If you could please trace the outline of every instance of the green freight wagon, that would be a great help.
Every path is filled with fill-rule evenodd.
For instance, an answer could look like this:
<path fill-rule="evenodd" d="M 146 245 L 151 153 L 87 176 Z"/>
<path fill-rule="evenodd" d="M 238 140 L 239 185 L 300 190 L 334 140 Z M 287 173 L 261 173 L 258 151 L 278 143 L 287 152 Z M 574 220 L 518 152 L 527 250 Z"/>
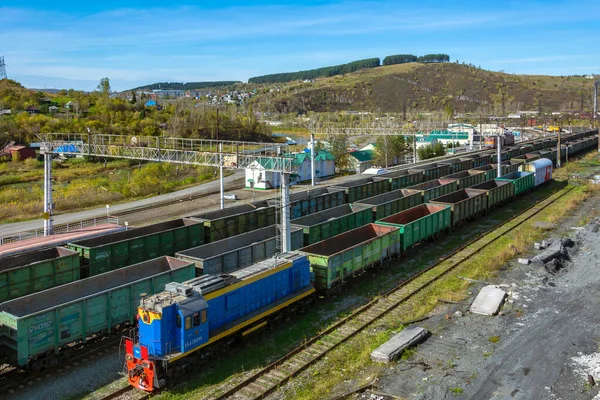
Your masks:
<path fill-rule="evenodd" d="M 487 195 L 487 208 L 490 209 L 499 206 L 508 202 L 515 196 L 514 191 L 514 186 L 510 182 L 504 181 L 495 180 L 491 180 L 471 187 L 473 189 L 482 190 L 486 191 Z"/>
<path fill-rule="evenodd" d="M 544 142 L 541 140 L 537 141 L 534 141 L 532 145 L 533 147 L 533 151 L 537 151 L 543 148 L 544 148 Z"/>
<path fill-rule="evenodd" d="M 452 173 L 452 168 L 450 164 L 435 163 L 431 164 L 415 166 L 414 168 L 409 169 L 409 172 L 422 172 L 423 176 L 422 182 L 427 182 L 441 177 Z"/>
<path fill-rule="evenodd" d="M 46 366 L 54 365 L 57 359 L 45 355 L 58 355 L 59 350 L 68 348 L 70 344 L 84 342 L 92 335 L 104 335 L 117 327 L 135 323 L 138 305 L 142 294 L 151 295 L 162 291 L 168 282 L 181 282 L 194 278 L 195 268 L 193 263 L 168 257 L 162 257 L 152 260 L 15 299 L 0 304 L 0 338 L 12 365 L 27 366 L 33 370 L 38 370 Z"/>
<path fill-rule="evenodd" d="M 519 147 L 513 146 L 515 147 L 509 147 L 505 148 L 507 153 L 507 160 L 513 159 L 514 158 L 522 154 L 521 152 L 521 148 Z"/>
<path fill-rule="evenodd" d="M 497 169 L 495 168 L 495 164 L 488 164 L 474 168 L 468 171 L 472 171 L 483 172 L 484 174 L 484 181 L 488 181 L 496 178 L 497 176 Z"/>
<path fill-rule="evenodd" d="M 411 172 L 406 170 L 402 170 L 400 171 L 396 171 L 379 175 L 373 177 L 373 181 L 388 180 L 390 184 L 390 190 L 395 190 L 404 188 L 423 182 L 423 173 L 420 171 L 415 171 Z"/>
<path fill-rule="evenodd" d="M 0 302 L 6 301 L 74 281 L 80 279 L 80 258 L 79 253 L 62 247 L 57 247 L 8 257 L 0 259 Z"/>
<path fill-rule="evenodd" d="M 447 175 L 456 173 L 470 169 L 474 168 L 474 160 L 471 158 L 464 158 L 455 158 L 442 161 L 438 164 L 446 164 L 451 166 L 451 171 Z M 446 175 L 442 175 L 442 177 L 444 176 Z"/>
<path fill-rule="evenodd" d="M 215 275 L 232 272 L 272 257 L 280 251 L 281 243 L 280 228 L 276 225 L 263 228 L 211 243 L 176 253 L 177 258 L 195 263 L 197 276 L 209 274 Z M 292 251 L 304 247 L 303 240 L 303 232 L 301 228 L 290 227 L 291 235 Z"/>
<path fill-rule="evenodd" d="M 360 228 L 333 237 L 301 249 L 298 251 L 308 256 L 314 276 L 316 289 L 320 291 L 327 291 L 341 284 L 356 274 L 368 268 L 400 254 L 400 243 L 399 230 L 394 227 L 373 224 L 369 224 Z"/>
<path fill-rule="evenodd" d="M 319 188 L 290 194 L 290 218 L 295 219 L 318 212 L 345 204 L 345 192 L 341 189 Z M 281 198 L 277 198 L 266 200 L 269 206 L 281 207 Z"/>
<path fill-rule="evenodd" d="M 121 268 L 144 261 L 167 255 L 172 256 L 178 251 L 204 244 L 204 226 L 199 222 L 184 218 L 151 225 L 67 244 L 68 248 L 78 252 L 83 259 L 82 266 L 82 277 L 92 276 Z"/>
<path fill-rule="evenodd" d="M 432 200 L 429 203 L 447 205 L 451 206 L 452 218 L 452 226 L 455 227 L 466 221 L 474 218 L 486 212 L 487 210 L 487 195 L 485 191 L 472 189 L 463 189 Z"/>
<path fill-rule="evenodd" d="M 555 161 L 555 156 L 553 160 L 553 155 L 551 151 L 548 149 L 542 149 L 537 152 L 539 154 L 540 158 L 545 158 L 551 160 L 553 163 L 554 165 Z"/>
<path fill-rule="evenodd" d="M 415 207 L 411 208 L 377 221 L 375 224 L 398 227 L 400 231 L 401 250 L 403 252 L 423 241 L 436 236 L 441 233 L 451 228 L 451 207 L 446 205 L 422 204 Z"/>
<path fill-rule="evenodd" d="M 528 153 L 530 153 L 534 151 L 534 146 L 529 144 L 527 145 L 521 145 L 519 149 L 520 155 L 524 155 Z"/>
<path fill-rule="evenodd" d="M 463 189 L 481 183 L 485 181 L 485 173 L 482 171 L 477 171 L 469 170 L 467 171 L 463 171 L 453 174 L 442 177 L 442 179 L 451 180 L 456 180 L 458 184 L 458 188 Z"/>
<path fill-rule="evenodd" d="M 359 204 L 347 204 L 304 217 L 297 219 L 291 221 L 291 226 L 303 229 L 304 245 L 307 246 L 334 236 L 373 222 L 373 216 L 371 206 Z"/>
<path fill-rule="evenodd" d="M 492 156 L 491 153 L 481 153 L 479 154 L 471 155 L 467 155 L 460 158 L 463 159 L 472 159 L 473 163 L 473 167 L 468 169 L 475 169 L 489 164 L 493 161 L 491 161 Z"/>
<path fill-rule="evenodd" d="M 415 206 L 422 203 L 423 196 L 421 191 L 409 189 L 400 189 L 362 200 L 359 202 L 354 204 L 366 205 L 372 208 L 373 216 L 373 221 L 384 218 L 390 215 L 395 214 L 404 210 Z"/>
<path fill-rule="evenodd" d="M 534 161 L 540 158 L 539 154 L 529 153 L 526 154 L 517 156 L 511 159 L 511 160 L 518 161 L 522 161 L 523 163 L 527 163 L 533 161 Z"/>
<path fill-rule="evenodd" d="M 346 196 L 346 203 L 353 203 L 366 198 L 375 196 L 390 191 L 390 184 L 388 180 L 374 181 L 372 177 L 341 183 L 331 187 L 333 189 L 340 189 L 344 191 Z"/>
<path fill-rule="evenodd" d="M 421 191 L 422 195 L 422 203 L 427 203 L 430 199 L 442 196 L 458 190 L 458 185 L 457 180 L 435 179 L 427 182 L 409 187 L 408 189 Z"/>
<path fill-rule="evenodd" d="M 202 222 L 204 226 L 204 243 L 209 243 L 272 225 L 276 224 L 276 207 L 267 205 L 267 202 L 258 202 L 251 204 L 246 204 L 188 217 L 194 220 Z M 188 246 L 188 248 L 196 246 Z"/>
<path fill-rule="evenodd" d="M 515 191 L 515 196 L 518 196 L 527 192 L 534 188 L 535 180 L 535 175 L 531 172 L 516 171 L 511 173 L 504 175 L 497 179 L 501 181 L 508 181 L 513 183 Z"/>

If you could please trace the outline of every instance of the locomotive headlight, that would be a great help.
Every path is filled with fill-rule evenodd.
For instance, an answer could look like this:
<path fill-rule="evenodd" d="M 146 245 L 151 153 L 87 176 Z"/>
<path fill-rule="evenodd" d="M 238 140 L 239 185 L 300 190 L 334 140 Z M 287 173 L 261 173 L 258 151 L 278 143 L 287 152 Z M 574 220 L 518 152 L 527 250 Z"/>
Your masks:
<path fill-rule="evenodd" d="M 145 360 L 141 362 L 142 367 L 145 369 L 149 369 L 151 365 L 148 361 Z"/>
<path fill-rule="evenodd" d="M 133 362 L 134 360 L 134 358 L 132 354 L 126 354 L 126 360 L 130 362 Z"/>

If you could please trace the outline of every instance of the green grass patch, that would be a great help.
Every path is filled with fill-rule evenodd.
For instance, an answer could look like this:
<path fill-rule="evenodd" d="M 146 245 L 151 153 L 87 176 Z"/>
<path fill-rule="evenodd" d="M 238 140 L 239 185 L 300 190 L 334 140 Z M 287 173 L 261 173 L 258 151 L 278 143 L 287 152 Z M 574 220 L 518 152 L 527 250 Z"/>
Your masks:
<path fill-rule="evenodd" d="M 107 162 L 94 162 L 81 159 L 70 159 L 63 163 L 53 163 L 53 175 L 54 187 L 53 200 L 56 205 L 55 214 L 75 211 L 106 204 L 116 204 L 159 194 L 168 193 L 218 178 L 217 169 L 208 167 L 182 166 L 166 163 L 151 163 L 141 164 L 128 160 L 118 160 Z M 9 162 L 0 164 L 0 205 L 0 220 L 6 223 L 41 218 L 43 211 L 43 163 L 33 159 L 22 162 Z"/>

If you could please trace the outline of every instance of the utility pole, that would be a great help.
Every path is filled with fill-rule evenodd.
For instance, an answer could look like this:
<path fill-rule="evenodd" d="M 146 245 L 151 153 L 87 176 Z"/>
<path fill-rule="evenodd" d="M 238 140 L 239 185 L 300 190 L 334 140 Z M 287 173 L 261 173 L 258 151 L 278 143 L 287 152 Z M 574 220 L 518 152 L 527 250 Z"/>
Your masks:
<path fill-rule="evenodd" d="M 52 198 L 52 146 L 48 143 L 44 143 L 42 149 L 41 149 L 44 156 L 44 236 L 48 236 L 53 235 L 53 218 L 52 213 L 54 206 Z"/>
<path fill-rule="evenodd" d="M 557 168 L 560 168 L 561 166 L 561 138 L 560 129 L 558 132 L 558 136 L 557 155 Z"/>
<path fill-rule="evenodd" d="M 310 137 L 311 143 L 310 155 L 311 165 L 311 186 L 315 186 L 315 180 L 316 182 L 315 175 L 315 165 L 314 167 L 315 151 L 314 132 L 311 131 Z"/>
<path fill-rule="evenodd" d="M 502 164 L 501 155 L 501 137 L 499 133 L 496 137 L 497 153 L 497 178 L 500 178 L 502 174 L 501 171 L 502 171 L 502 167 L 501 162 Z"/>
<path fill-rule="evenodd" d="M 220 167 L 219 165 L 220 177 L 220 208 L 224 210 L 224 190 L 223 169 L 223 154 L 222 143 L 219 143 L 219 161 Z"/>
<path fill-rule="evenodd" d="M 483 136 L 482 126 L 481 115 L 479 117 L 479 150 L 482 150 L 482 146 Z"/>
<path fill-rule="evenodd" d="M 594 85 L 593 100 L 593 128 L 594 130 L 597 126 L 596 122 L 597 118 L 597 96 L 598 86 L 600 83 L 600 81 L 596 80 Z M 600 128 L 598 131 L 598 150 L 600 153 Z"/>
<path fill-rule="evenodd" d="M 289 194 L 290 190 L 289 185 L 290 174 L 288 173 L 281 172 L 281 215 L 282 219 L 281 228 L 282 242 L 281 251 L 282 253 L 286 252 L 291 251 L 291 242 L 290 219 Z"/>

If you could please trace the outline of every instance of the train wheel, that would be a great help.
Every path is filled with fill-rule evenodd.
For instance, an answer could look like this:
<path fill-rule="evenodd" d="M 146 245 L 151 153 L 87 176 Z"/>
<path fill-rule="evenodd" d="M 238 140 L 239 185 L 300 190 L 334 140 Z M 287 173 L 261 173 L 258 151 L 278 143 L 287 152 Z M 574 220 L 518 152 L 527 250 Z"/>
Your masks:
<path fill-rule="evenodd" d="M 31 360 L 28 365 L 28 369 L 35 373 L 40 372 L 43 368 L 43 362 L 40 360 Z"/>

